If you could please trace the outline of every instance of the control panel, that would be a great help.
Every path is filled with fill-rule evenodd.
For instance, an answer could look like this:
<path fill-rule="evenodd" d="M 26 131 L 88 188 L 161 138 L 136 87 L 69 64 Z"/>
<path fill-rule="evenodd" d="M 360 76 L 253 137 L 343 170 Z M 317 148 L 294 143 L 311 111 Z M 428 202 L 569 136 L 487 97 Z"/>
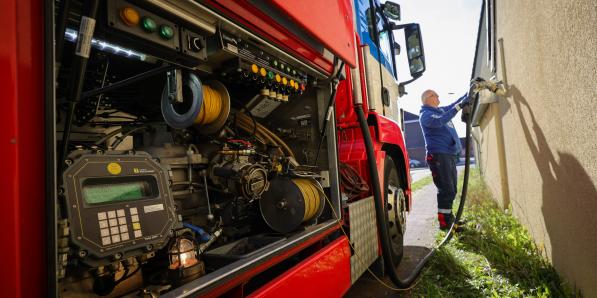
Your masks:
<path fill-rule="evenodd" d="M 251 42 L 243 39 L 234 35 L 220 30 L 218 35 L 220 45 L 223 50 L 240 58 L 240 68 L 252 74 L 287 88 L 289 92 L 304 92 L 307 82 L 307 74 L 289 63 L 268 53 Z"/>
<path fill-rule="evenodd" d="M 186 27 L 185 23 L 176 18 L 166 19 L 168 15 L 162 13 L 158 14 L 123 0 L 110 0 L 106 2 L 106 26 L 112 31 L 119 33 L 115 38 L 122 37 L 139 45 L 139 50 L 147 54 L 159 56 L 168 55 L 171 60 L 191 66 L 196 65 L 203 61 L 207 61 L 206 50 L 206 43 L 205 34 L 201 34 L 190 28 Z"/>
<path fill-rule="evenodd" d="M 148 154 L 140 152 L 133 154 L 80 154 L 70 157 L 74 161 L 64 173 L 64 195 L 69 207 L 68 212 L 72 242 L 80 248 L 80 257 L 103 257 L 109 256 L 124 257 L 161 248 L 167 241 L 176 223 L 173 200 L 167 182 L 167 175 L 164 169 L 150 158 Z"/>

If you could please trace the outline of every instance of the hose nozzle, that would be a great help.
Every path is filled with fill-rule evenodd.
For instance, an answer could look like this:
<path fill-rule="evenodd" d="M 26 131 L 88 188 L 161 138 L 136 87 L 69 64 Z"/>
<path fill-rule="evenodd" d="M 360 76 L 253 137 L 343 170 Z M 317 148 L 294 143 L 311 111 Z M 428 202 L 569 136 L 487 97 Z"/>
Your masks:
<path fill-rule="evenodd" d="M 477 93 L 481 91 L 482 90 L 486 89 L 494 93 L 499 96 L 505 96 L 507 92 L 505 87 L 502 81 L 492 80 L 486 80 L 482 78 L 478 77 L 471 81 L 471 87 L 473 91 Z"/>

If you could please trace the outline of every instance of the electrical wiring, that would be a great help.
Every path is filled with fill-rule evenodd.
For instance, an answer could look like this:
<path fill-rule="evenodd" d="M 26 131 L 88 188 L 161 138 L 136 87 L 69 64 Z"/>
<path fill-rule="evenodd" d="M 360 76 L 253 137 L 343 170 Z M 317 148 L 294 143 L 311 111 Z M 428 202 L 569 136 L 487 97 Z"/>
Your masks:
<path fill-rule="evenodd" d="M 358 196 L 369 191 L 369 187 L 367 183 L 359 174 L 353 167 L 345 163 L 339 162 L 339 168 L 341 180 L 341 184 L 344 190 L 347 194 L 349 200 L 353 199 Z"/>

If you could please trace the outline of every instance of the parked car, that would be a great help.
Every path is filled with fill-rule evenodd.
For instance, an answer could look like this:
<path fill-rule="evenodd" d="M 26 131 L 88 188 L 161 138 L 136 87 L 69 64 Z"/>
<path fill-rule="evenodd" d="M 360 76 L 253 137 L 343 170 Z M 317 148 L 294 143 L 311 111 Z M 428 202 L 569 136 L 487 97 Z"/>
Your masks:
<path fill-rule="evenodd" d="M 409 162 L 411 168 L 419 167 L 423 166 L 423 163 L 415 159 L 410 159 Z"/>
<path fill-rule="evenodd" d="M 464 157 L 460 157 L 458 162 L 457 165 L 465 165 L 465 159 Z M 475 164 L 475 159 L 476 158 L 472 157 L 470 159 L 470 164 L 473 165 Z"/>

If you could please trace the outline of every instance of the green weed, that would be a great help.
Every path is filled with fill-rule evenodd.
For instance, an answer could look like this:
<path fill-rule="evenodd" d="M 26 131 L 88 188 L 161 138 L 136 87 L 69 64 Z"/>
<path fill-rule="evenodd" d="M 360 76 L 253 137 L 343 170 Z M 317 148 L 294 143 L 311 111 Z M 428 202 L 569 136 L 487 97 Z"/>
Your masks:
<path fill-rule="evenodd" d="M 418 190 L 419 190 L 433 182 L 431 175 L 429 175 L 411 184 L 411 190 L 413 193 Z"/>
<path fill-rule="evenodd" d="M 476 169 L 471 174 L 464 217 L 467 221 L 464 232 L 459 234 L 447 245 L 440 249 L 430 261 L 430 265 L 424 272 L 419 283 L 407 296 L 416 297 L 570 297 L 581 296 L 569 288 L 558 275 L 554 268 L 545 260 L 524 227 L 508 212 L 498 207 Z M 438 242 L 444 237 L 445 233 L 439 233 Z"/>

